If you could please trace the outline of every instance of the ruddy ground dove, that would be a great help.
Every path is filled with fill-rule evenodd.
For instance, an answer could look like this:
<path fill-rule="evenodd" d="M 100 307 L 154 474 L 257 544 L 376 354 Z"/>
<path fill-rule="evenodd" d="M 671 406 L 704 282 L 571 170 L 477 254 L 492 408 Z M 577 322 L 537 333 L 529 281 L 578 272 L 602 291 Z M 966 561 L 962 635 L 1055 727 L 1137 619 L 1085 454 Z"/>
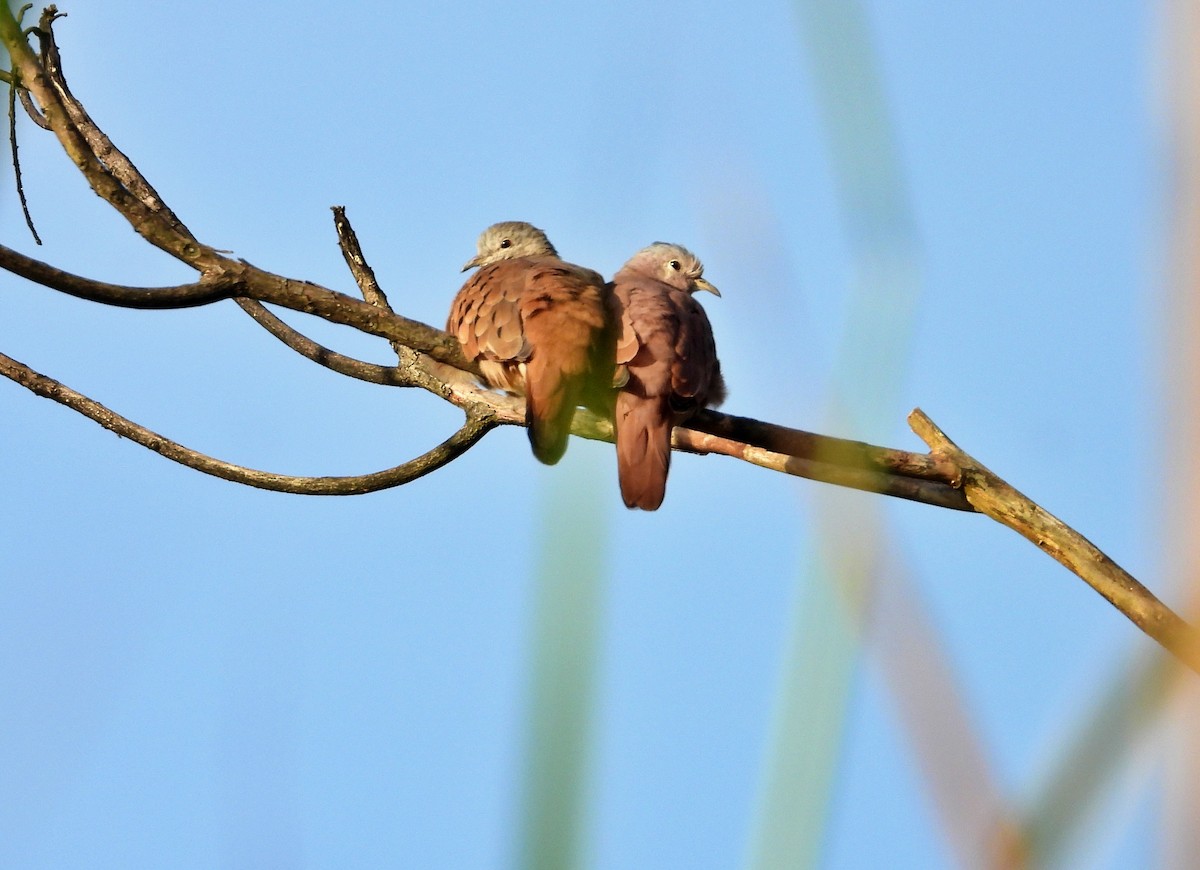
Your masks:
<path fill-rule="evenodd" d="M 466 263 L 462 270 L 479 269 L 462 287 L 452 303 L 446 330 L 458 338 L 467 357 L 478 361 L 487 385 L 526 397 L 526 420 L 533 453 L 542 463 L 555 464 L 564 454 L 575 409 L 581 403 L 595 404 L 589 396 L 591 389 L 612 391 L 613 354 L 606 286 L 602 277 L 594 271 L 562 261 L 542 230 L 523 222 L 501 222 L 488 227 L 477 240 L 478 254 Z"/>
<path fill-rule="evenodd" d="M 615 400 L 616 448 L 621 495 L 627 507 L 655 511 L 663 501 L 670 461 L 672 428 L 705 407 L 718 405 L 726 396 L 710 322 L 692 293 L 702 289 L 720 296 L 719 290 L 703 278 L 703 267 L 698 258 L 682 246 L 658 242 L 640 251 L 617 272 L 611 284 L 619 320 L 615 361 L 629 374 Z"/>

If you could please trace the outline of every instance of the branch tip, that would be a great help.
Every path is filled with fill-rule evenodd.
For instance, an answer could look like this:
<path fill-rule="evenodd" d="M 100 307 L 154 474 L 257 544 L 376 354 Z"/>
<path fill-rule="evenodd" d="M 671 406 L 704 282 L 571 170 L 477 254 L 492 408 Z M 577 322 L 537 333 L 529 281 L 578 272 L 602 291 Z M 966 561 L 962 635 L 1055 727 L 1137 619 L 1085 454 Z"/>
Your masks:
<path fill-rule="evenodd" d="M 908 422 L 911 428 L 931 450 L 943 450 L 947 448 L 956 446 L 940 428 L 932 420 L 920 407 L 914 409 L 908 416 Z"/>

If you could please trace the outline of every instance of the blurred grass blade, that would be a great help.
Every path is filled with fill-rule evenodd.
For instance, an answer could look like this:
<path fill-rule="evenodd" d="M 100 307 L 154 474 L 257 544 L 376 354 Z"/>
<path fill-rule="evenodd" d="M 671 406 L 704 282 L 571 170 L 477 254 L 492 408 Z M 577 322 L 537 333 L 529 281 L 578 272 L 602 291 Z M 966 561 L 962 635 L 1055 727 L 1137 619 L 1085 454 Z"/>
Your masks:
<path fill-rule="evenodd" d="M 877 560 L 881 570 L 869 635 L 873 661 L 881 672 L 925 782 L 940 824 L 959 866 L 1008 868 L 1026 866 L 1025 845 L 1020 838 L 1020 829 L 1007 806 L 944 649 L 937 642 L 938 633 L 925 607 L 900 546 L 885 533 L 876 544 L 887 557 Z"/>
<path fill-rule="evenodd" d="M 1155 649 L 1134 659 L 1095 706 L 1025 806 L 1022 821 L 1032 860 L 1039 865 L 1078 860 L 1086 821 L 1166 713 L 1172 726 L 1164 730 L 1164 759 L 1161 867 L 1191 868 L 1200 864 L 1200 828 L 1196 824 L 1200 746 L 1195 723 L 1200 712 L 1200 699 L 1194 685 L 1169 658 Z M 1164 479 L 1162 521 L 1166 571 L 1180 597 L 1196 600 L 1196 568 L 1200 558 L 1195 531 L 1200 515 L 1200 467 L 1194 449 L 1200 434 L 1200 258 L 1195 239 L 1200 238 L 1200 62 L 1194 46 L 1200 37 L 1200 11 L 1191 0 L 1173 0 L 1164 5 L 1161 35 L 1169 121 L 1170 167 L 1169 234 L 1162 370 L 1165 389 L 1165 447 L 1157 463 L 1172 470 Z"/>
<path fill-rule="evenodd" d="M 577 449 L 560 465 L 547 488 L 541 534 L 537 538 L 543 545 L 535 594 L 530 697 L 526 737 L 523 808 L 516 866 L 525 870 L 570 870 L 584 866 L 586 805 L 591 739 L 592 708 L 608 534 L 607 516 L 599 497 L 609 480 L 601 477 L 596 457 Z"/>
<path fill-rule="evenodd" d="M 793 628 L 781 674 L 768 757 L 764 761 L 761 790 L 747 866 L 760 870 L 811 867 L 819 864 L 828 819 L 832 786 L 837 771 L 844 719 L 856 662 L 864 606 L 872 565 L 857 558 L 875 552 L 869 545 L 869 533 L 861 534 L 856 523 L 844 527 L 863 548 L 842 540 L 830 545 L 824 536 L 816 543 L 806 582 L 798 586 L 792 620 Z M 830 490 L 830 498 L 859 500 L 858 495 Z"/>
<path fill-rule="evenodd" d="M 1200 54 L 1196 53 L 1200 30 L 1200 10 L 1194 0 L 1171 0 L 1162 7 L 1167 105 L 1169 116 L 1169 176 L 1166 181 L 1169 236 L 1163 369 L 1163 406 L 1167 411 L 1165 448 L 1156 466 L 1172 469 L 1165 478 L 1162 523 L 1166 571 L 1180 597 L 1195 602 L 1200 595 L 1197 568 L 1200 564 L 1200 538 L 1195 534 L 1200 517 L 1200 461 L 1195 450 L 1200 434 L 1200 247 L 1197 242 L 1200 237 Z M 1196 822 L 1200 808 L 1200 732 L 1195 725 L 1200 718 L 1200 693 L 1189 680 L 1186 691 L 1173 706 L 1171 727 L 1167 731 L 1162 822 L 1162 867 L 1189 868 L 1200 866 L 1200 826 Z"/>
<path fill-rule="evenodd" d="M 834 375 L 835 403 L 829 425 L 867 439 L 887 434 L 891 421 L 889 411 L 904 372 L 918 287 L 914 234 L 863 9 L 854 0 L 797 0 L 796 7 L 823 113 L 855 267 L 846 334 Z M 747 865 L 755 870 L 813 867 L 819 863 L 861 634 L 863 610 L 872 595 L 873 567 L 863 553 L 873 553 L 872 536 L 880 525 L 878 504 L 850 494 L 822 490 L 816 493 L 820 530 L 819 552 L 802 573 L 777 700 L 771 744 L 761 777 L 759 805 Z"/>
<path fill-rule="evenodd" d="M 1024 809 L 1021 826 L 1032 866 L 1052 866 L 1063 862 L 1091 812 L 1106 789 L 1132 760 L 1139 745 L 1148 737 L 1185 673 L 1172 658 L 1157 649 L 1152 649 L 1130 664 L 1122 675 L 1112 683 L 1097 704 L 1083 718 L 1083 725 L 1064 751 L 1058 754 L 1055 764 Z"/>

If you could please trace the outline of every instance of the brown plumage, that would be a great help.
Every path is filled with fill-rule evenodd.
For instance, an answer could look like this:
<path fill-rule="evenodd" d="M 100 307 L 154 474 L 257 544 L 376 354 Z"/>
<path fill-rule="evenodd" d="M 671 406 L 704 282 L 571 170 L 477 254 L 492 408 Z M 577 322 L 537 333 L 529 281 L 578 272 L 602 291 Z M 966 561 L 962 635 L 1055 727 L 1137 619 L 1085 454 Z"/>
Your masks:
<path fill-rule="evenodd" d="M 672 428 L 705 407 L 719 405 L 726 395 L 710 323 L 702 307 L 691 295 L 699 289 L 721 295 L 703 276 L 703 265 L 684 247 L 659 242 L 639 252 L 617 272 L 611 284 L 619 325 L 615 358 L 624 383 L 617 395 L 614 414 L 619 482 L 625 506 L 655 511 L 663 501 L 670 461 Z"/>
<path fill-rule="evenodd" d="M 545 464 L 555 464 L 565 452 L 574 411 L 579 404 L 588 400 L 593 384 L 611 384 L 612 356 L 606 286 L 602 277 L 594 271 L 562 261 L 543 232 L 525 222 L 501 222 L 486 229 L 477 240 L 478 254 L 464 265 L 463 271 L 478 267 L 478 271 L 463 285 L 452 304 L 446 330 L 457 337 L 468 357 L 479 362 L 486 384 L 526 398 L 526 421 L 533 454 Z"/>

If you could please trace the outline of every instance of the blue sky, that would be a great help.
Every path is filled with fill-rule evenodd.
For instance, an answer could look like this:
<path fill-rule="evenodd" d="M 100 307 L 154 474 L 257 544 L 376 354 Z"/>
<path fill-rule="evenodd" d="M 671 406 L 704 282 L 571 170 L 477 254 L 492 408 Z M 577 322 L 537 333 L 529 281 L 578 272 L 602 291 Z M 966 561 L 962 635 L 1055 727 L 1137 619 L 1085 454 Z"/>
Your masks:
<path fill-rule="evenodd" d="M 564 257 L 610 274 L 637 249 L 659 238 L 691 246 L 724 296 L 706 300 L 736 414 L 919 450 L 903 419 L 918 404 L 968 451 L 1087 535 L 1165 598 L 1157 466 L 1169 380 L 1163 376 L 1164 132 L 1156 21 L 1144 3 L 864 4 L 910 225 L 914 299 L 898 357 L 864 355 L 850 372 L 838 367 L 860 324 L 849 307 L 862 226 L 841 195 L 827 109 L 847 100 L 821 91 L 803 18 L 787 3 L 698 8 L 688 4 L 177 4 L 115 0 L 67 5 L 57 31 L 71 88 L 200 239 L 273 271 L 351 291 L 327 209 L 342 204 L 397 311 L 441 325 L 479 230 L 497 219 L 527 219 L 546 229 Z M 792 622 L 816 551 L 822 488 L 718 457 L 677 457 L 664 509 L 647 515 L 620 506 L 611 447 L 575 442 L 559 467 L 539 467 L 519 430 L 499 430 L 450 467 L 399 490 L 348 499 L 301 498 L 246 489 L 185 470 L 11 384 L 0 386 L 0 468 L 8 495 L 0 512 L 0 864 L 7 866 L 255 866 L 506 867 L 516 851 L 537 574 L 547 538 L 573 540 L 585 515 L 602 570 L 585 850 L 591 868 L 740 866 L 751 840 Z M 109 310 L 3 278 L 0 350 L 170 437 L 225 460 L 295 474 L 358 474 L 410 459 L 453 431 L 459 413 L 434 399 L 345 380 L 290 353 L 230 304 L 174 313 Z M 982 518 L 852 494 L 842 501 L 848 537 L 863 516 L 881 516 L 891 565 L 907 564 L 1002 790 L 1019 804 L 1120 664 L 1150 643 L 1079 581 L 1014 534 Z M 820 866 L 944 866 L 953 860 L 869 643 L 854 672 Z M 27 191 L 51 264 L 106 281 L 154 286 L 191 280 L 188 270 L 146 246 L 85 184 L 53 141 L 25 124 L 21 141 Z M 1118 866 L 1153 830 L 1155 795 L 1136 775 L 1103 806 L 1092 848 L 1071 853 L 1074 866 Z M 387 344 L 291 315 L 289 321 L 341 351 L 386 362 Z M 6 243 L 34 253 L 11 194 L 0 212 Z M 868 422 L 852 425 L 829 411 L 877 395 Z"/>

